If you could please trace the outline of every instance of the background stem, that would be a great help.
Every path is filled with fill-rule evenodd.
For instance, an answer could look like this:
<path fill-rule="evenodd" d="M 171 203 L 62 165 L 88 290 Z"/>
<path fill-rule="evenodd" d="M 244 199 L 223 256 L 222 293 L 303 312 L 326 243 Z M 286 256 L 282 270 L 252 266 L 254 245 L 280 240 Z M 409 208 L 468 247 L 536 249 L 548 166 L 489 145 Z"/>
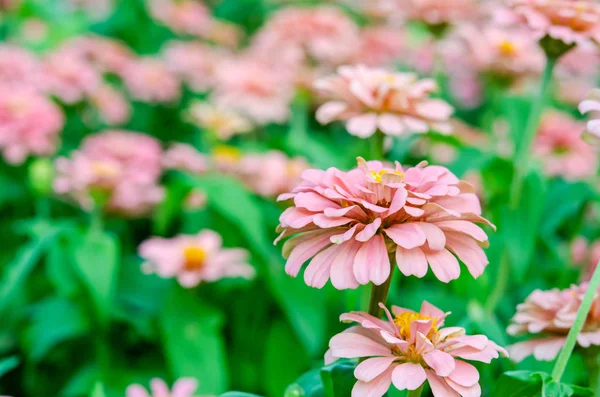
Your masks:
<path fill-rule="evenodd" d="M 378 130 L 370 139 L 370 147 L 369 160 L 384 160 L 385 156 L 384 155 L 384 134 Z"/>
<path fill-rule="evenodd" d="M 577 337 L 581 331 L 583 327 L 593 302 L 595 296 L 600 285 L 600 262 L 599 262 L 588 285 L 588 287 L 580 307 L 577 312 L 575 320 L 569 332 L 564 346 L 559 354 L 552 373 L 552 378 L 557 382 L 559 382 L 565 370 L 568 361 L 572 353 L 577 341 Z"/>
<path fill-rule="evenodd" d="M 384 304 L 386 303 L 387 298 L 392 281 L 394 268 L 396 267 L 395 256 L 394 254 L 390 254 L 390 264 L 391 268 L 389 277 L 383 284 L 379 285 L 372 284 L 371 294 L 369 304 L 368 313 L 378 318 L 380 318 L 384 310 L 379 307 L 380 302 Z"/>
<path fill-rule="evenodd" d="M 423 383 L 420 387 L 415 390 L 408 390 L 407 397 L 420 397 L 422 393 L 425 383 Z"/>

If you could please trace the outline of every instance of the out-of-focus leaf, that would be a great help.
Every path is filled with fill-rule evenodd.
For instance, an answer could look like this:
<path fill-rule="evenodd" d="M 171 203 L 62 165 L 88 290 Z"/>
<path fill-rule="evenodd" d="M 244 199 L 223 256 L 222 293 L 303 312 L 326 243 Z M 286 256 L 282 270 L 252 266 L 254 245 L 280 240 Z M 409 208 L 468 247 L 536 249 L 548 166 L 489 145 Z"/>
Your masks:
<path fill-rule="evenodd" d="M 20 363 L 20 359 L 16 356 L 12 356 L 1 359 L 0 360 L 0 378 L 4 375 L 16 368 Z"/>
<path fill-rule="evenodd" d="M 184 199 L 189 192 L 190 188 L 174 181 L 167 185 L 166 193 L 165 197 L 154 212 L 153 221 L 153 234 L 161 236 L 165 234 L 176 216 L 178 211 L 181 211 L 181 205 Z"/>
<path fill-rule="evenodd" d="M 308 358 L 305 351 L 302 346 L 298 341 L 296 335 L 287 323 L 283 321 L 279 321 L 271 326 L 267 340 L 266 350 L 264 354 L 264 362 L 263 375 L 265 382 L 266 391 L 267 396 L 278 397 L 282 396 L 287 386 L 304 370 L 308 367 Z M 287 346 L 283 350 L 281 346 Z M 293 356 L 293 360 L 289 359 Z"/>
<path fill-rule="evenodd" d="M 356 382 L 356 378 L 354 376 L 355 365 L 347 362 L 338 362 L 325 367 L 321 371 L 321 376 L 324 387 L 326 397 L 346 397 L 351 395 L 352 388 Z"/>
<path fill-rule="evenodd" d="M 312 304 L 306 302 L 324 302 L 324 291 L 309 288 L 300 281 L 291 279 L 285 273 L 279 250 L 274 248 L 263 227 L 265 223 L 263 216 L 255 199 L 239 182 L 231 178 L 210 176 L 196 178 L 184 175 L 185 180 L 192 185 L 203 189 L 209 197 L 209 206 L 239 227 L 251 247 L 267 264 L 267 277 L 270 287 L 301 341 L 312 355 L 318 354 L 325 340 L 326 309 L 325 305 Z"/>
<path fill-rule="evenodd" d="M 90 392 L 90 397 L 106 397 L 106 393 L 105 393 L 103 384 L 101 382 L 97 382 L 99 383 L 96 383 L 91 393 Z"/>
<path fill-rule="evenodd" d="M 502 100 L 500 110 L 501 114 L 505 116 L 509 124 L 512 138 L 512 142 L 522 142 L 521 136 L 525 128 L 531 106 L 531 102 L 530 98 L 505 96 Z"/>
<path fill-rule="evenodd" d="M 292 384 L 288 386 L 284 394 L 284 397 L 325 397 L 325 392 L 321 375 L 321 368 L 317 368 L 305 373 Z"/>
<path fill-rule="evenodd" d="M 103 323 L 107 322 L 113 298 L 120 259 L 118 240 L 112 235 L 97 229 L 90 229 L 86 234 L 79 236 L 74 236 L 73 247 L 76 268 L 82 280 L 87 287 L 97 310 L 99 318 Z"/>
<path fill-rule="evenodd" d="M 166 298 L 164 308 L 161 313 L 160 320 L 164 350 L 173 377 L 193 377 L 199 380 L 199 394 L 218 394 L 225 391 L 228 380 L 228 375 L 224 342 L 221 331 L 223 321 L 222 314 L 216 309 L 200 301 L 189 292 L 177 286 L 173 286 L 171 293 Z"/>
<path fill-rule="evenodd" d="M 547 382 L 549 383 L 544 383 L 542 391 L 542 397 L 565 397 L 578 396 L 582 397 L 595 396 L 591 389 L 559 383 L 554 381 Z"/>
<path fill-rule="evenodd" d="M 96 365 L 90 364 L 92 365 L 85 366 L 77 370 L 70 378 L 68 382 L 61 391 L 61 395 L 68 397 L 77 397 L 88 393 L 96 380 L 98 374 Z"/>
<path fill-rule="evenodd" d="M 582 182 L 574 183 L 569 183 L 562 181 L 555 181 L 550 187 L 546 198 L 546 202 L 543 214 L 544 222 L 540 225 L 540 229 L 543 234 L 549 235 L 555 232 L 564 221 L 573 217 L 579 212 L 585 203 L 594 197 L 594 192 L 588 184 Z"/>
<path fill-rule="evenodd" d="M 247 393 L 243 392 L 234 391 L 230 391 L 220 395 L 220 397 L 261 397 L 261 396 L 254 394 Z"/>
<path fill-rule="evenodd" d="M 519 371 L 512 371 L 504 373 L 497 383 L 494 396 L 501 397 L 533 397 L 541 395 L 543 397 L 569 397 L 573 396 L 582 397 L 593 396 L 594 394 L 590 389 L 568 384 L 561 383 L 554 381 L 550 375 L 544 372 L 537 372 L 525 370 Z"/>
<path fill-rule="evenodd" d="M 506 337 L 504 328 L 494 313 L 487 313 L 479 302 L 473 300 L 469 302 L 468 307 L 469 318 L 478 326 L 480 330 L 486 334 L 489 338 L 497 343 L 501 346 L 506 346 L 508 342 Z"/>
<path fill-rule="evenodd" d="M 64 297 L 71 296 L 76 292 L 80 285 L 79 281 L 72 262 L 72 256 L 69 250 L 70 248 L 66 239 L 61 236 L 56 242 L 49 247 L 45 262 L 45 268 L 47 276 L 56 289 L 59 295 Z"/>
<path fill-rule="evenodd" d="M 85 316 L 74 303 L 62 298 L 55 297 L 49 298 L 34 305 L 32 309 L 31 320 L 31 326 L 27 328 L 24 334 L 25 343 L 28 348 L 28 357 L 35 361 L 39 361 L 55 346 L 64 341 L 84 334 L 88 329 L 88 322 Z"/>

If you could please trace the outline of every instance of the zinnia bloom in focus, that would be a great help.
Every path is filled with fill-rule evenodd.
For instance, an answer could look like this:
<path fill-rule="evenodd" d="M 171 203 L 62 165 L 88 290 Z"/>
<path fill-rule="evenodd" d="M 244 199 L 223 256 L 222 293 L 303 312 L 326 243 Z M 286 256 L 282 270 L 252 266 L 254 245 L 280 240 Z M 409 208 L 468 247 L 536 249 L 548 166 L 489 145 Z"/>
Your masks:
<path fill-rule="evenodd" d="M 453 111 L 452 107 L 443 100 L 430 98 L 430 93 L 437 89 L 435 81 L 428 79 L 419 80 L 415 74 L 389 72 L 383 69 L 373 69 L 360 66 L 343 66 L 338 69 L 338 74 L 317 80 L 314 85 L 329 101 L 322 105 L 317 111 L 316 117 L 320 123 L 326 124 L 336 120 L 345 121 L 349 133 L 366 139 L 378 130 L 389 135 L 399 136 L 411 133 L 423 133 L 434 130 L 444 133 L 450 132 L 449 118 Z"/>
<path fill-rule="evenodd" d="M 129 385 L 126 391 L 126 397 L 194 397 L 199 382 L 192 378 L 179 378 L 174 384 L 172 390 L 169 390 L 168 385 L 162 380 L 157 378 L 151 379 L 150 388 L 150 393 L 142 386 L 138 384 Z"/>
<path fill-rule="evenodd" d="M 583 135 L 584 140 L 596 146 L 600 146 L 600 119 L 597 118 L 593 120 L 588 121 L 586 129 Z M 590 95 L 588 99 L 584 101 L 579 105 L 579 109 L 581 113 L 596 112 L 600 112 L 600 90 L 596 89 Z"/>
<path fill-rule="evenodd" d="M 216 232 L 209 230 L 202 230 L 196 235 L 179 235 L 170 239 L 154 237 L 143 242 L 139 247 L 139 255 L 147 261 L 143 265 L 143 270 L 148 273 L 155 273 L 164 278 L 176 277 L 178 282 L 186 288 L 194 287 L 203 281 L 208 282 L 213 282 L 223 278 L 240 277 L 251 279 L 255 274 L 255 270 L 251 265 L 247 264 L 248 252 L 242 248 L 231 249 L 223 248 L 221 236 Z"/>
<path fill-rule="evenodd" d="M 545 172 L 551 176 L 562 176 L 569 180 L 577 180 L 595 175 L 598 165 L 597 153 L 582 140 L 582 132 L 585 128 L 584 124 L 563 113 L 557 112 L 551 112 L 543 116 L 532 148 L 533 154 L 542 161 Z"/>
<path fill-rule="evenodd" d="M 489 363 L 501 354 L 507 356 L 506 351 L 483 335 L 466 335 L 464 327 L 443 327 L 448 314 L 427 302 L 423 302 L 420 313 L 393 305 L 391 314 L 384 305 L 380 304 L 387 316 L 387 322 L 363 312 L 354 312 L 342 314 L 340 320 L 346 322 L 356 322 L 361 325 L 354 326 L 335 336 L 329 342 L 329 349 L 325 357 L 326 365 L 340 358 L 363 358 L 354 371 L 357 381 L 352 391 L 353 397 L 381 397 L 387 392 L 392 383 L 399 390 L 417 390 L 424 382 L 428 382 L 434 397 L 465 396 L 480 396 L 479 373 L 474 366 L 460 359 L 471 360 Z"/>
<path fill-rule="evenodd" d="M 284 211 L 280 218 L 280 239 L 292 235 L 297 235 L 284 243 L 283 254 L 287 259 L 286 272 L 295 278 L 305 262 L 312 258 L 304 273 L 305 283 L 321 289 L 329 278 L 336 289 L 356 288 L 360 284 L 374 283 L 378 286 L 387 280 L 391 272 L 389 256 L 394 255 L 400 271 L 407 276 L 423 277 L 430 266 L 437 278 L 444 282 L 459 278 L 460 266 L 454 254 L 463 261 L 474 278 L 480 276 L 489 262 L 482 248 L 488 245 L 487 235 L 475 222 L 490 224 L 481 215 L 480 203 L 472 186 L 460 180 L 445 167 L 420 164 L 415 167 L 404 169 L 397 163 L 392 169 L 377 161 L 366 162 L 359 157 L 359 167 L 346 173 L 333 167 L 325 171 L 310 169 L 301 174 L 303 180 L 291 193 L 280 195 L 279 200 L 293 199 L 293 206 Z"/>
<path fill-rule="evenodd" d="M 529 295 L 525 302 L 517 306 L 517 312 L 507 330 L 510 335 L 535 334 L 533 338 L 526 341 L 517 343 L 509 347 L 512 359 L 517 362 L 532 354 L 537 360 L 550 361 L 556 357 L 566 341 L 567 335 L 571 328 L 588 286 L 589 284 L 585 283 L 578 286 L 573 286 L 565 290 L 553 289 L 548 291 L 536 290 Z M 600 303 L 597 293 L 581 333 L 577 337 L 577 342 L 580 347 L 587 348 L 593 345 L 600 345 Z"/>

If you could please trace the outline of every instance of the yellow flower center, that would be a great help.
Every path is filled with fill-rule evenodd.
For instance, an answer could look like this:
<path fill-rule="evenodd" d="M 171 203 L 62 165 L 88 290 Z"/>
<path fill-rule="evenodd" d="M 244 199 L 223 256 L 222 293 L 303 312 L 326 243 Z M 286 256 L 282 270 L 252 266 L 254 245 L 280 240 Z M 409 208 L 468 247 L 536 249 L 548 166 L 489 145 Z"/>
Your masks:
<path fill-rule="evenodd" d="M 498 47 L 501 54 L 505 55 L 506 56 L 512 56 L 516 54 L 516 47 L 513 42 L 506 40 L 502 40 L 504 41 L 500 42 Z"/>
<path fill-rule="evenodd" d="M 372 178 L 375 182 L 382 183 L 382 177 L 387 174 L 392 174 L 397 175 L 402 177 L 405 175 L 404 174 L 398 171 L 392 171 L 384 169 L 377 171 L 371 170 L 370 173 Z"/>
<path fill-rule="evenodd" d="M 218 145 L 213 151 L 213 156 L 217 159 L 222 161 L 231 162 L 237 162 L 241 157 L 241 151 L 234 147 L 226 145 Z"/>
<path fill-rule="evenodd" d="M 97 176 L 107 178 L 117 177 L 119 174 L 119 168 L 114 164 L 109 163 L 101 161 L 94 161 L 91 166 L 93 173 Z"/>
<path fill-rule="evenodd" d="M 436 326 L 437 318 L 431 318 L 430 316 L 426 316 L 419 313 L 411 312 L 405 312 L 398 315 L 394 317 L 394 322 L 399 328 L 399 332 L 405 339 L 409 339 L 411 336 L 411 326 L 414 321 L 427 320 L 432 320 L 432 325 L 427 337 L 431 339 L 438 331 L 438 329 Z"/>
<path fill-rule="evenodd" d="M 186 270 L 191 271 L 200 270 L 204 265 L 207 254 L 202 248 L 195 246 L 190 246 L 185 248 L 183 253 L 185 262 L 184 266 Z"/>

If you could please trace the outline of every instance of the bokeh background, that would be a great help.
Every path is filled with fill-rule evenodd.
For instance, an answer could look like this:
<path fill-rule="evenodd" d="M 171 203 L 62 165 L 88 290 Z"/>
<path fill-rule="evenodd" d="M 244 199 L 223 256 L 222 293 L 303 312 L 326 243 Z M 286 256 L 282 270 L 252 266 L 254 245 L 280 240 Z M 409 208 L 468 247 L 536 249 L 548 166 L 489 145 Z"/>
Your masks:
<path fill-rule="evenodd" d="M 359 64 L 413 73 L 438 80 L 438 96 L 455 106 L 452 135 L 433 133 L 396 137 L 387 141 L 386 159 L 412 165 L 424 160 L 445 166 L 477 187 L 486 217 L 499 226 L 490 236 L 489 267 L 476 281 L 464 268 L 460 278 L 444 285 L 429 273 L 424 279 L 395 275 L 389 302 L 416 309 L 424 299 L 452 313 L 446 323 L 465 327 L 471 333 L 483 333 L 504 347 L 516 340 L 505 332 L 517 304 L 536 288 L 566 287 L 589 276 L 592 264 L 598 259 L 597 155 L 579 136 L 586 126 L 575 107 L 597 83 L 599 61 L 596 49 L 578 48 L 559 61 L 531 158 L 534 170 L 527 176 L 520 208 L 508 211 L 508 187 L 512 179 L 514 144 L 523 130 L 543 65 L 543 56 L 533 39 L 517 29 L 499 28 L 490 10 L 496 2 L 475 2 L 447 24 L 407 18 L 400 2 L 373 1 L 161 0 L 0 0 L 0 303 L 0 394 L 22 397 L 47 396 L 124 396 L 128 384 L 148 385 L 154 376 L 171 383 L 182 376 L 198 379 L 198 396 L 215 396 L 233 389 L 270 397 L 309 395 L 292 385 L 307 371 L 320 367 L 329 338 L 346 327 L 337 320 L 342 312 L 364 308 L 369 288 L 339 291 L 328 285 L 316 290 L 285 274 L 281 246 L 273 246 L 278 219 L 287 204 L 275 201 L 277 195 L 292 190 L 304 168 L 355 168 L 357 156 L 370 157 L 370 142 L 349 134 L 342 123 L 319 125 L 314 112 L 323 101 L 312 85 L 316 78 L 333 73 L 339 65 Z M 171 278 L 146 273 L 137 246 L 149 237 L 196 233 L 204 228 L 220 233 L 225 247 L 246 249 L 256 277 L 222 279 L 186 288 Z M 550 370 L 551 364 L 528 359 L 518 365 L 505 358 L 480 367 L 483 395 L 495 395 L 502 372 L 520 368 Z M 564 381 L 579 385 L 587 379 L 581 356 L 572 358 Z M 510 258 L 510 272 L 499 272 L 503 254 Z M 512 34 L 509 41 L 497 37 Z"/>

